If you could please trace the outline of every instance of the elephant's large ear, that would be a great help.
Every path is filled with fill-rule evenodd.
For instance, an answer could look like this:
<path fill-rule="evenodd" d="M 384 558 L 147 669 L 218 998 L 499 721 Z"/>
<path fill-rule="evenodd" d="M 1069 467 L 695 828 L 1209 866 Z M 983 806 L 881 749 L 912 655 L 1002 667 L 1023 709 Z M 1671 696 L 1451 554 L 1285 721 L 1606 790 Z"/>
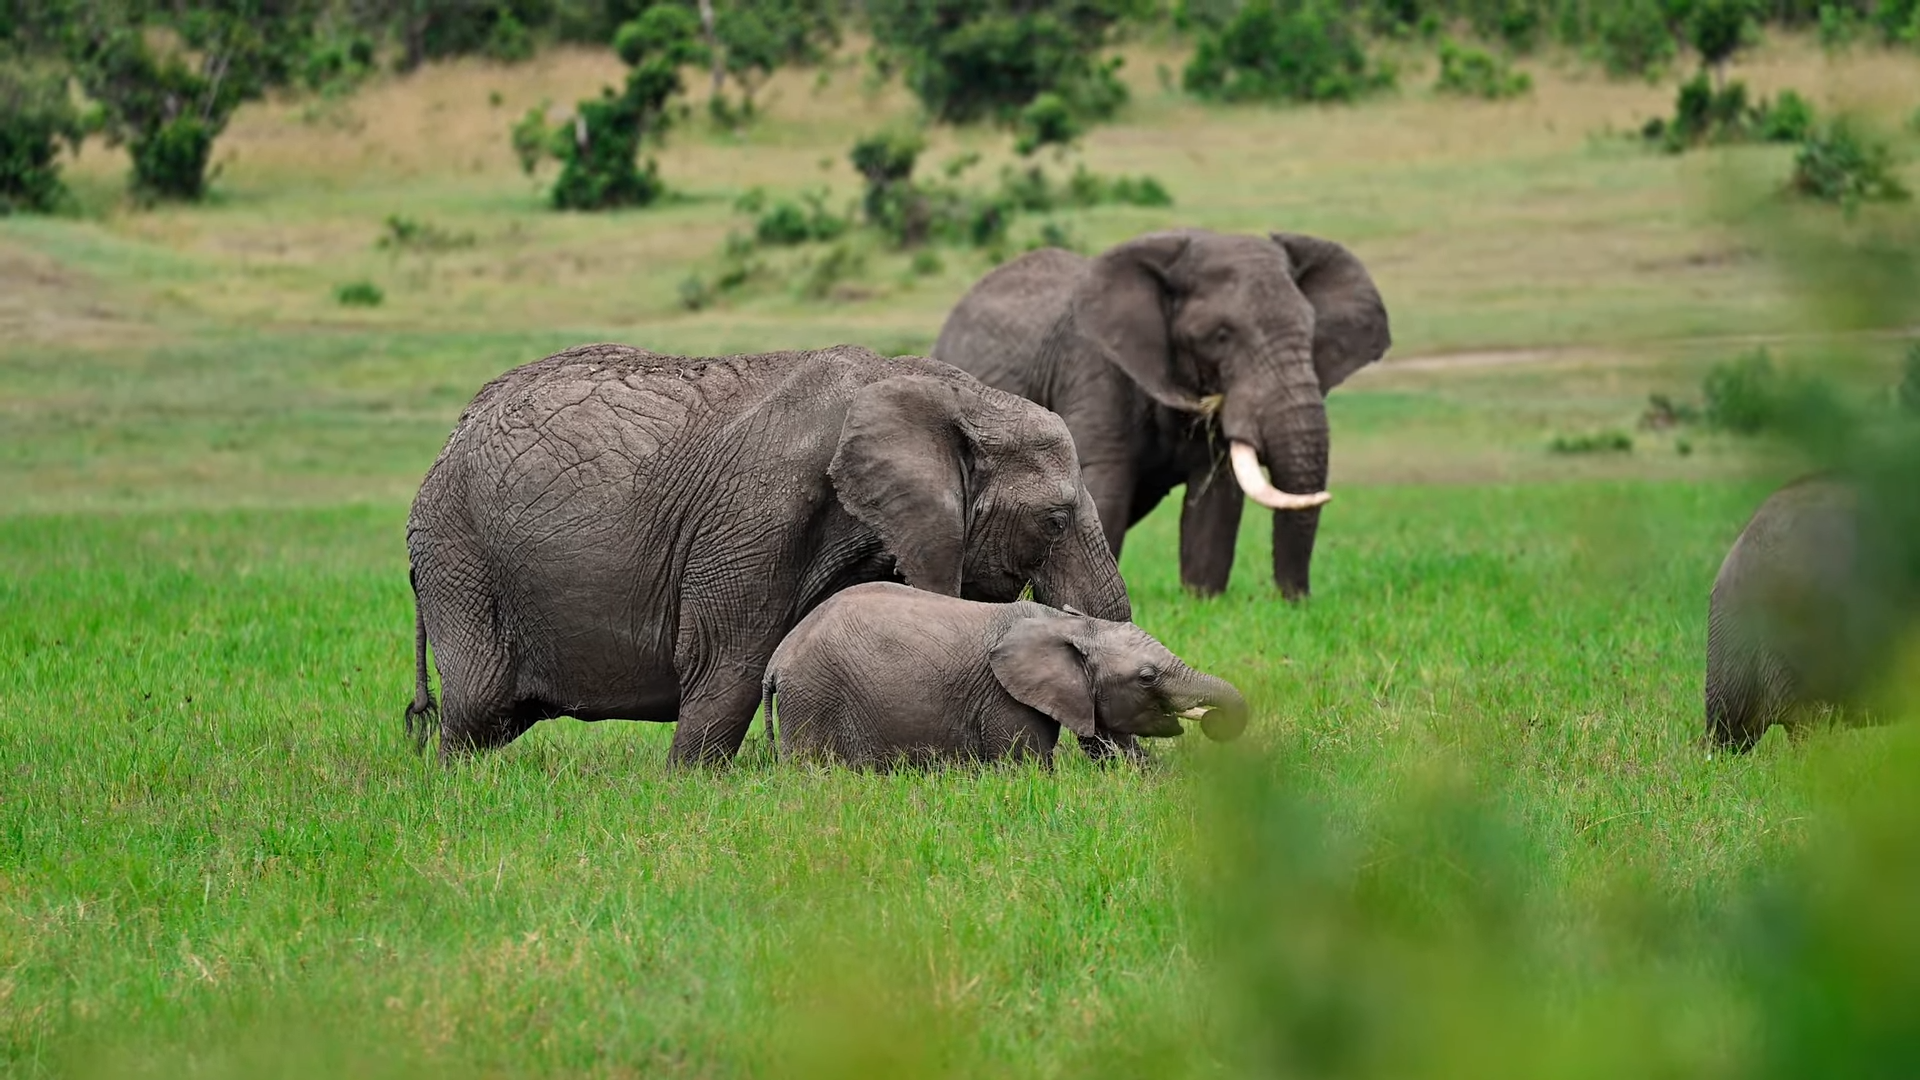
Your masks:
<path fill-rule="evenodd" d="M 1176 381 L 1168 333 L 1169 311 L 1168 280 L 1173 268 L 1189 248 L 1191 237 L 1179 232 L 1151 233 L 1110 249 L 1094 260 L 1090 272 L 1075 291 L 1072 302 L 1077 331 L 1159 403 L 1187 411 L 1202 411 L 1198 393 Z"/>
<path fill-rule="evenodd" d="M 854 395 L 828 473 L 841 502 L 854 517 L 877 531 L 908 585 L 953 597 L 960 593 L 964 552 L 963 467 L 965 437 L 961 430 L 960 387 L 935 377 L 895 376 L 864 387 Z"/>
<path fill-rule="evenodd" d="M 1017 700 L 1044 713 L 1082 738 L 1095 736 L 1095 706 L 1083 652 L 1076 635 L 1081 626 L 1077 619 L 1045 616 L 1036 616 L 1017 620 L 989 649 L 989 664 L 998 682 Z"/>
<path fill-rule="evenodd" d="M 1323 394 L 1346 380 L 1354 371 L 1381 358 L 1391 345 L 1389 322 L 1384 302 L 1361 262 L 1341 244 L 1301 234 L 1273 233 L 1271 238 L 1286 251 L 1296 284 L 1314 308 L 1316 325 L 1313 347 L 1313 359 Z"/>

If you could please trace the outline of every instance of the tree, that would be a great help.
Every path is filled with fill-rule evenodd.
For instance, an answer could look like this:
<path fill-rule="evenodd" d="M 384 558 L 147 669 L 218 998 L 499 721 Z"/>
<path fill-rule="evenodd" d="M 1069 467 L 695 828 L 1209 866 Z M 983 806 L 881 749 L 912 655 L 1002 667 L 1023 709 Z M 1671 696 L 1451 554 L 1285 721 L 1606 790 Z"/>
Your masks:
<path fill-rule="evenodd" d="M 679 68 L 705 59 L 697 16 L 678 5 L 658 5 L 621 27 L 614 41 L 615 52 L 630 69 L 621 92 L 605 87 L 598 99 L 579 102 L 573 120 L 548 136 L 548 151 L 562 162 L 562 171 L 550 194 L 556 208 L 586 210 L 648 205 L 666 190 L 653 160 L 640 167 L 639 155 L 646 143 L 658 143 L 671 125 L 670 99 L 683 91 Z M 522 149 L 538 137 L 525 134 L 525 120 L 515 128 L 515 146 L 529 172 L 538 159 Z"/>
<path fill-rule="evenodd" d="M 1251 0 L 1219 30 L 1203 34 L 1183 75 L 1184 88 L 1200 97 L 1226 101 L 1345 101 L 1392 82 L 1390 74 L 1370 65 L 1352 18 L 1331 0 Z"/>
<path fill-rule="evenodd" d="M 1120 61 L 1099 58 L 1117 22 L 1141 8 L 1135 0 L 989 0 L 983 4 L 958 0 L 869 0 L 868 11 L 878 59 L 885 68 L 902 70 L 908 86 L 936 119 L 958 124 L 990 119 L 1009 123 L 1042 93 L 1054 92 L 1081 117 L 1107 118 L 1126 100 L 1126 90 L 1113 75 Z"/>
<path fill-rule="evenodd" d="M 1713 71 L 1716 86 L 1724 85 L 1724 66 L 1745 43 L 1752 18 L 1752 0 L 1692 0 L 1686 26 L 1688 39 L 1700 55 L 1702 64 Z"/>
<path fill-rule="evenodd" d="M 204 195 L 213 143 L 241 103 L 258 98 L 270 87 L 288 82 L 297 56 L 311 37 L 315 10 L 307 0 L 217 0 L 213 2 L 142 8 L 115 2 L 82 4 L 69 39 L 73 68 L 86 92 L 101 106 L 108 138 L 127 143 L 133 163 L 133 188 L 144 197 L 196 200 Z"/>

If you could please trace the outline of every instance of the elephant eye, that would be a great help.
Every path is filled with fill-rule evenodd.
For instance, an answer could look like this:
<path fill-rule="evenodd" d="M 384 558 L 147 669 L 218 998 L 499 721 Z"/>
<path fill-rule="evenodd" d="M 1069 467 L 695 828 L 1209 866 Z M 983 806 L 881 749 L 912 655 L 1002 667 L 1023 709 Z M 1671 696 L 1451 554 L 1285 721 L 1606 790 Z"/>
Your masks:
<path fill-rule="evenodd" d="M 1216 344 L 1224 344 L 1232 338 L 1233 334 L 1231 326 L 1222 323 L 1213 333 L 1212 338 Z"/>
<path fill-rule="evenodd" d="M 1160 681 L 1161 675 L 1160 671 L 1151 665 L 1146 665 L 1139 671 L 1138 678 L 1142 685 L 1152 687 Z"/>
<path fill-rule="evenodd" d="M 1050 535 L 1059 536 L 1065 532 L 1070 522 L 1070 513 L 1066 510 L 1057 508 L 1048 512 L 1043 519 L 1044 527 Z"/>

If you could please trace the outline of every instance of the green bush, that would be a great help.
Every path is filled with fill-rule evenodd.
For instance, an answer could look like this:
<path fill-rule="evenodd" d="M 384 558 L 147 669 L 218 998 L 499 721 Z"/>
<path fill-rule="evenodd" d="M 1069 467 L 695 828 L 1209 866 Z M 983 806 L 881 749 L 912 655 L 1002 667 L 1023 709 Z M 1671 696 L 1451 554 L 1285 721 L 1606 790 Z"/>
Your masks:
<path fill-rule="evenodd" d="M 268 88 L 296 80 L 301 57 L 314 41 L 312 8 L 296 7 L 265 19 L 251 0 L 209 0 L 194 5 L 78 6 L 68 36 L 74 73 L 90 98 L 98 104 L 108 139 L 127 144 L 132 158 L 132 183 L 136 193 L 145 198 L 199 199 L 205 193 L 214 142 L 240 104 L 261 97 Z"/>
<path fill-rule="evenodd" d="M 652 204 L 666 191 L 652 158 L 642 166 L 638 159 L 645 145 L 659 143 L 671 125 L 670 100 L 683 90 L 679 69 L 705 57 L 696 16 L 685 8 L 659 4 L 621 26 L 614 39 L 614 52 L 630 69 L 621 93 L 604 87 L 600 99 L 579 102 L 572 121 L 549 131 L 539 110 L 530 111 L 511 131 L 515 152 L 530 173 L 539 160 L 538 143 L 544 132 L 547 152 L 563 164 L 549 196 L 557 209 L 595 210 Z"/>
<path fill-rule="evenodd" d="M 474 246 L 478 238 L 470 231 L 457 233 L 436 225 L 394 213 L 385 219 L 382 232 L 375 244 L 377 249 L 384 250 L 432 253 Z"/>
<path fill-rule="evenodd" d="M 1461 46 L 1449 40 L 1441 42 L 1439 53 L 1440 68 L 1434 89 L 1440 93 L 1494 100 L 1524 95 L 1532 89 L 1531 77 L 1525 73 L 1514 71 L 1510 63 L 1481 49 Z"/>
<path fill-rule="evenodd" d="M 776 203 L 759 217 L 755 225 L 755 239 L 762 244 L 774 246 L 791 246 L 810 242 L 835 240 L 848 229 L 848 221 L 828 210 L 825 205 L 825 192 L 809 192 L 801 194 L 799 202 L 783 201 Z"/>
<path fill-rule="evenodd" d="M 1795 90 L 1785 90 L 1771 103 L 1764 102 L 1755 110 L 1756 133 L 1759 138 L 1769 142 L 1794 143 L 1803 141 L 1811 135 L 1815 126 L 1815 114 L 1811 104 Z"/>
<path fill-rule="evenodd" d="M 1873 22 L 1884 40 L 1891 44 L 1913 45 L 1920 42 L 1920 0 L 1880 0 L 1873 12 Z"/>
<path fill-rule="evenodd" d="M 1631 452 L 1633 448 L 1633 440 L 1627 433 L 1615 430 L 1602 432 L 1577 435 L 1556 435 L 1550 442 L 1548 448 L 1551 453 L 1571 455 L 1602 453 Z"/>
<path fill-rule="evenodd" d="M 1674 59 L 1677 50 L 1672 32 L 1657 0 L 1619 0 L 1603 7 L 1595 29 L 1595 45 L 1601 62 L 1608 73 L 1616 77 L 1650 76 L 1662 70 Z"/>
<path fill-rule="evenodd" d="M 1760 349 L 1729 362 L 1716 364 L 1705 377 L 1702 388 L 1704 401 L 1703 416 L 1710 426 L 1738 434 L 1757 434 L 1776 420 L 1783 391 L 1783 380 L 1766 349 Z"/>
<path fill-rule="evenodd" d="M 1064 148 L 1081 137 L 1085 129 L 1065 99 L 1050 91 L 1039 95 L 1020 112 L 1016 125 L 1016 152 L 1022 156 L 1030 156 L 1043 147 L 1050 145 Z"/>
<path fill-rule="evenodd" d="M 1765 348 L 1711 368 L 1702 383 L 1704 404 L 1700 414 L 1709 426 L 1735 434 L 1748 435 L 1776 432 L 1802 438 L 1817 435 L 1844 421 L 1848 414 L 1829 383 L 1815 378 L 1781 372 Z"/>
<path fill-rule="evenodd" d="M 335 290 L 335 301 L 343 306 L 375 307 L 381 305 L 384 299 L 384 292 L 375 284 L 369 281 L 362 280 L 340 285 Z"/>
<path fill-rule="evenodd" d="M 1902 410 L 1920 417 L 1920 343 L 1909 345 L 1905 355 L 1901 379 L 1896 388 L 1896 399 Z"/>
<path fill-rule="evenodd" d="M 1393 84 L 1392 73 L 1370 63 L 1349 13 L 1331 0 L 1250 0 L 1218 31 L 1203 33 L 1183 74 L 1184 89 L 1203 98 L 1231 102 L 1254 101 L 1346 101 Z"/>
<path fill-rule="evenodd" d="M 1132 0 L 871 0 L 866 6 L 877 57 L 887 70 L 902 70 L 907 85 L 936 119 L 957 124 L 991 119 L 1009 123 L 1044 92 L 1056 94 L 1081 119 L 1105 119 L 1126 102 L 1127 92 L 1115 75 L 1120 61 L 1099 57 L 1117 23 L 1139 6 Z"/>
<path fill-rule="evenodd" d="M 59 144 L 64 141 L 77 150 L 85 131 L 79 114 L 70 100 L 65 73 L 19 62 L 0 63 L 0 216 L 14 211 L 46 211 L 54 209 L 64 195 L 58 164 Z"/>
<path fill-rule="evenodd" d="M 1810 132 L 1801 142 L 1787 188 L 1797 194 L 1851 208 L 1862 202 L 1905 201 L 1910 194 L 1896 175 L 1892 147 L 1863 131 L 1851 119 L 1842 116 Z"/>

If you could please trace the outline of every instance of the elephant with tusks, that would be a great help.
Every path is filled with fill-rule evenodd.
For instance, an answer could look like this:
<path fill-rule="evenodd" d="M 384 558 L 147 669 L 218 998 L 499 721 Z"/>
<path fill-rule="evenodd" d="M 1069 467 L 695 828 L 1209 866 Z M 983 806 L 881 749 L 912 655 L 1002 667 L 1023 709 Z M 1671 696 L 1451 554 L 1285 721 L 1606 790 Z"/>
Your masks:
<path fill-rule="evenodd" d="M 1060 413 L 1072 432 L 1087 487 L 1093 495 L 1110 547 L 1118 555 L 1126 532 L 1177 486 L 1185 484 L 1179 554 L 1182 583 L 1198 594 L 1219 594 L 1228 583 L 1245 498 L 1273 510 L 1273 577 L 1285 598 L 1304 599 L 1322 505 L 1326 503 L 1330 437 L 1324 396 L 1356 371 L 1384 356 L 1391 340 L 1387 310 L 1367 270 L 1349 250 L 1329 240 L 1293 233 L 1252 236 L 1188 229 L 1143 235 L 1091 259 L 1056 248 L 1034 251 L 990 271 L 951 311 L 932 350 L 935 357 Z"/>

